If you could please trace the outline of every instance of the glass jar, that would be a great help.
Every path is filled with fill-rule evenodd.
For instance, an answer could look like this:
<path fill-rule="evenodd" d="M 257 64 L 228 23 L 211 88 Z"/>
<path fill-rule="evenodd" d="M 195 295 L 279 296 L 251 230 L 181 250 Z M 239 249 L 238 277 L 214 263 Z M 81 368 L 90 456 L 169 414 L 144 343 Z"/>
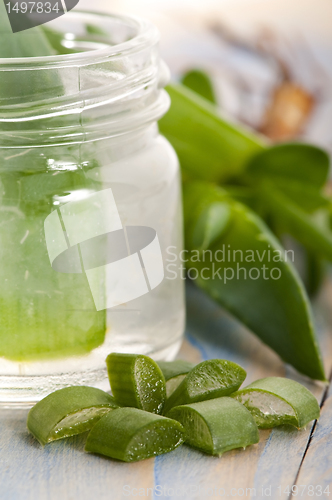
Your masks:
<path fill-rule="evenodd" d="M 0 59 L 0 350 L 0 403 L 33 403 L 56 389 L 73 384 L 82 384 L 108 389 L 105 359 L 111 351 L 149 354 L 156 359 L 172 359 L 179 349 L 184 329 L 184 293 L 182 277 L 167 273 L 167 254 L 180 252 L 182 248 L 181 192 L 177 157 L 169 143 L 158 132 L 157 121 L 167 110 L 170 98 L 162 88 L 167 80 L 167 72 L 158 55 L 158 31 L 148 23 L 125 17 L 86 13 L 72 12 L 46 25 L 45 31 L 59 55 L 17 59 Z"/>

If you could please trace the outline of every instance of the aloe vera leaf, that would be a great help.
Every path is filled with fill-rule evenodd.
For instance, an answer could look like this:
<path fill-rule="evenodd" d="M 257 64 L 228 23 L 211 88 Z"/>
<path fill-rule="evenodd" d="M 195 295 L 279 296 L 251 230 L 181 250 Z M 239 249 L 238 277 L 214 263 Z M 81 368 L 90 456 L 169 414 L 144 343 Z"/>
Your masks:
<path fill-rule="evenodd" d="M 77 53 L 77 48 L 71 48 L 66 46 L 65 41 L 66 41 L 62 33 L 53 29 L 46 25 L 41 25 L 41 29 L 43 32 L 49 43 L 57 55 L 61 55 L 68 54 Z"/>
<path fill-rule="evenodd" d="M 298 181 L 292 182 L 288 180 L 283 181 L 278 181 L 278 187 L 273 188 L 282 193 L 305 212 L 310 214 L 322 208 L 329 209 L 331 202 L 324 194 L 314 187 L 302 184 Z M 258 197 L 261 191 L 256 189 L 256 197 Z M 261 189 L 264 190 L 264 183 Z"/>
<path fill-rule="evenodd" d="M 104 455 L 121 461 L 130 462 L 142 460 L 172 451 L 183 443 L 184 439 L 184 430 L 182 426 L 179 422 L 151 413 L 146 412 L 135 408 L 120 408 L 107 414 L 93 427 L 88 436 L 85 448 L 85 451 Z"/>
<path fill-rule="evenodd" d="M 254 208 L 264 216 L 265 220 L 271 221 L 274 228 L 281 235 L 286 232 L 291 234 L 304 245 L 303 251 L 306 257 L 306 270 L 303 277 L 306 288 L 311 297 L 319 290 L 324 272 L 324 264 L 322 260 L 322 248 L 324 257 L 331 258 L 331 233 L 327 223 L 322 227 L 315 218 L 315 213 L 322 213 L 330 207 L 330 201 L 321 191 L 328 177 L 329 167 L 329 158 L 326 152 L 314 146 L 303 144 L 284 144 L 275 146 L 253 158 L 248 167 L 250 179 L 249 183 L 256 186 L 256 201 Z"/>
<path fill-rule="evenodd" d="M 193 91 L 214 104 L 216 104 L 216 98 L 212 82 L 210 78 L 207 73 L 201 70 L 191 70 L 186 73 L 182 78 L 182 84 Z"/>
<path fill-rule="evenodd" d="M 324 186 L 328 178 L 330 161 L 327 153 L 320 148 L 307 144 L 288 143 L 271 147 L 251 158 L 248 164 L 246 171 L 248 175 L 254 182 L 258 179 L 266 178 L 271 180 L 275 186 L 286 181 L 296 181 L 305 186 L 305 185 L 318 189 Z"/>
<path fill-rule="evenodd" d="M 219 202 L 211 204 L 204 210 L 202 212 L 196 224 L 192 237 L 193 245 L 197 248 L 202 249 L 207 249 L 220 235 L 226 228 L 231 218 L 231 211 L 229 205 L 226 203 Z"/>
<path fill-rule="evenodd" d="M 227 451 L 238 448 L 244 448 L 253 444 L 258 443 L 259 439 L 258 429 L 254 419 L 248 410 L 244 411 L 245 407 L 238 403 L 233 399 L 228 397 L 224 397 L 202 402 L 175 407 L 168 413 L 168 417 L 179 421 L 183 426 L 185 430 L 185 440 L 186 444 L 199 449 L 209 454 L 220 456 Z"/>
<path fill-rule="evenodd" d="M 0 100 L 6 107 L 12 104 L 25 104 L 32 100 L 39 100 L 43 98 L 52 97 L 63 94 L 63 85 L 58 73 L 57 69 L 51 70 L 33 70 L 23 72 L 11 69 L 10 71 L 1 71 Z M 12 32 L 6 10 L 3 2 L 0 2 L 0 58 L 14 58 L 37 57 L 54 55 L 55 53 L 47 38 L 40 27 L 33 28 L 17 33 Z M 23 127 L 23 123 L 19 126 Z"/>
<path fill-rule="evenodd" d="M 268 377 L 256 381 L 233 394 L 232 397 L 236 399 L 246 407 L 252 414 L 257 424 L 261 428 L 270 428 L 286 424 L 292 425 L 301 428 L 307 425 L 311 421 L 320 417 L 320 409 L 317 400 L 309 390 L 298 382 L 289 379 L 278 377 Z"/>
<path fill-rule="evenodd" d="M 322 192 L 315 188 L 299 182 L 285 179 L 283 180 L 279 179 L 278 186 L 273 185 L 271 181 L 259 181 L 254 185 L 241 186 L 227 185 L 222 187 L 235 199 L 247 205 L 259 214 L 262 213 L 266 218 L 270 211 L 264 200 L 264 191 L 269 184 L 275 190 L 282 193 L 305 212 L 311 214 L 320 209 L 324 209 L 329 210 L 331 206 L 331 200 Z"/>
<path fill-rule="evenodd" d="M 292 365 L 300 372 L 314 379 L 325 380 L 325 376 L 319 348 L 314 330 L 311 308 L 304 287 L 291 263 L 286 261 L 283 249 L 262 220 L 244 205 L 234 201 L 220 188 L 204 183 L 186 183 L 184 190 L 184 205 L 186 236 L 186 245 L 192 258 L 187 267 L 196 269 L 198 273 L 196 283 L 212 297 L 252 330 L 265 343 L 275 350 L 283 360 Z M 211 204 L 217 202 L 228 203 L 231 210 L 231 221 L 221 234 L 219 239 L 210 246 L 208 256 L 197 259 L 197 251 L 192 243 L 192 234 L 202 212 Z M 256 270 L 251 280 L 249 273 L 253 267 L 261 271 L 258 277 Z M 270 273 L 274 268 L 273 275 L 277 279 L 272 279 Z M 229 261 L 227 249 L 231 250 Z M 241 251 L 233 254 L 235 250 Z"/>
<path fill-rule="evenodd" d="M 27 57 L 47 56 L 54 53 L 51 46 L 40 27 L 33 28 L 20 32 L 14 34 L 12 31 L 4 2 L 0 2 L 0 58 Z"/>
<path fill-rule="evenodd" d="M 86 24 L 85 27 L 87 34 L 100 36 L 107 37 L 108 35 L 107 30 L 103 29 L 96 25 L 90 24 Z"/>
<path fill-rule="evenodd" d="M 313 213 L 309 214 L 303 210 L 295 203 L 283 193 L 279 190 L 275 189 L 269 184 L 264 184 L 264 190 L 261 194 L 261 198 L 279 226 L 279 231 L 287 232 L 315 254 L 332 261 L 332 233 L 328 221 L 328 211 L 323 208 Z"/>
<path fill-rule="evenodd" d="M 244 369 L 235 363 L 227 360 L 215 359 L 201 362 L 192 369 L 177 388 L 166 401 L 164 408 L 164 414 L 167 414 L 172 407 L 182 405 L 198 402 L 229 395 L 237 390 L 242 384 L 246 377 L 246 373 Z"/>
<path fill-rule="evenodd" d="M 304 249 L 305 252 L 306 268 L 304 276 L 304 283 L 307 291 L 310 297 L 315 297 L 319 291 L 323 283 L 326 271 L 326 262 L 313 253 Z"/>
<path fill-rule="evenodd" d="M 247 163 L 251 157 L 264 149 L 262 140 L 238 126 L 231 124 L 223 119 L 215 106 L 191 90 L 180 84 L 166 87 L 172 102 L 170 110 L 159 122 L 160 132 L 171 142 L 179 157 L 183 173 L 190 179 L 199 179 L 218 182 L 235 176 L 243 172 Z"/>
<path fill-rule="evenodd" d="M 180 360 L 170 361 L 172 362 L 164 361 L 158 361 L 157 363 L 163 374 L 165 378 L 166 386 L 166 395 L 168 398 L 173 391 L 177 388 L 188 373 L 194 368 L 194 364 L 186 361 Z"/>
<path fill-rule="evenodd" d="M 108 374 L 112 392 L 117 403 L 122 406 L 135 407 L 149 412 L 158 413 L 162 411 L 166 397 L 166 392 L 165 379 L 161 370 L 155 361 L 144 355 L 115 353 L 111 353 L 106 359 Z"/>
<path fill-rule="evenodd" d="M 47 39 L 50 44 L 56 53 L 60 55 L 77 53 L 84 50 L 79 45 L 72 47 L 72 44 L 68 43 L 73 41 L 72 37 L 68 40 L 63 32 L 54 29 L 46 24 L 41 26 L 41 28 Z M 92 24 L 86 24 L 85 27 L 85 32 L 74 38 L 80 42 L 87 40 L 90 42 L 94 39 L 98 42 L 102 42 L 109 43 L 109 38 L 108 33 L 96 26 Z"/>
<path fill-rule="evenodd" d="M 271 148 L 257 155 L 249 163 L 245 177 L 251 185 L 256 187 L 256 195 L 258 206 L 263 205 L 263 214 L 271 213 L 274 218 L 280 232 L 289 232 L 309 249 L 320 254 L 319 247 L 323 247 L 323 254 L 329 258 L 331 235 L 326 227 L 320 228 L 316 220 L 310 218 L 307 214 L 314 215 L 319 210 L 328 209 L 331 201 L 321 192 L 328 178 L 329 168 L 329 158 L 326 152 L 317 147 L 304 144 L 283 144 Z M 313 233 L 317 230 L 316 238 L 313 239 Z"/>
<path fill-rule="evenodd" d="M 52 441 L 72 436 L 90 430 L 101 417 L 113 409 L 118 408 L 112 396 L 102 390 L 86 386 L 71 386 L 54 392 L 49 395 L 36 404 L 29 412 L 27 422 L 28 429 L 41 444 L 44 445 Z"/>

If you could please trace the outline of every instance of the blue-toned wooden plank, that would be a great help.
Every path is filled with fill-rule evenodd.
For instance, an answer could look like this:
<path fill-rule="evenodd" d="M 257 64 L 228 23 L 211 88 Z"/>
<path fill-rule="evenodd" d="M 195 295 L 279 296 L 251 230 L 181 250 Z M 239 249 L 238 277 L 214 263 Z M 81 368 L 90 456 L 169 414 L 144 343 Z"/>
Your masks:
<path fill-rule="evenodd" d="M 2 410 L 0 418 L 0 462 L 1 466 L 0 481 L 0 500 L 91 500 L 95 498 L 99 500 L 110 500 L 123 498 L 124 486 L 131 484 L 145 489 L 153 485 L 153 460 L 130 464 L 121 463 L 97 456 L 87 454 L 83 452 L 86 435 L 77 436 L 64 441 L 55 442 L 42 448 L 28 433 L 26 429 L 27 410 Z"/>
<path fill-rule="evenodd" d="M 319 497 L 328 499 L 332 492 L 332 389 L 331 385 L 328 394 L 321 411 L 321 416 L 314 430 L 312 438 L 298 477 L 296 483 L 300 491 L 304 491 L 301 497 L 306 499 Z M 303 486 L 306 486 L 305 490 Z"/>
<path fill-rule="evenodd" d="M 185 500 L 200 500 L 204 498 L 215 498 L 237 496 L 250 497 L 249 492 L 253 494 L 253 472 L 266 443 L 270 432 L 262 430 L 259 444 L 252 446 L 250 450 L 237 450 L 226 453 L 221 458 L 208 456 L 200 452 L 184 446 L 169 454 L 157 458 L 155 464 L 155 485 L 156 491 L 155 498 L 179 498 Z M 233 495 L 235 487 L 240 495 Z M 242 496 L 240 490 L 248 493 Z"/>
<path fill-rule="evenodd" d="M 309 440 L 312 427 L 315 424 L 309 424 L 307 428 L 299 431 L 291 427 L 282 427 L 274 429 L 271 433 L 267 441 L 261 456 L 257 464 L 254 480 L 254 486 L 258 493 L 258 497 L 263 496 L 261 492 L 271 491 L 272 497 L 276 498 L 280 491 L 284 491 L 288 486 L 292 487 L 294 483 Z"/>

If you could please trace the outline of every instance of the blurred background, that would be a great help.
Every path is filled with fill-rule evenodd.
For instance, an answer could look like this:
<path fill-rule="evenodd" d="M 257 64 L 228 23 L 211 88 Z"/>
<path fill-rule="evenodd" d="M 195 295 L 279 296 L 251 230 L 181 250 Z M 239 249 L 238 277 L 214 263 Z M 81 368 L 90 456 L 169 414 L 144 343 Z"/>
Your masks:
<path fill-rule="evenodd" d="M 161 32 L 161 53 L 171 70 L 174 79 L 178 79 L 187 71 L 193 69 L 205 70 L 211 77 L 220 107 L 231 119 L 248 125 L 274 141 L 305 140 L 326 147 L 332 154 L 332 1 L 326 0 L 122 0 L 80 0 L 79 8 L 122 13 L 144 17 L 155 23 Z"/>

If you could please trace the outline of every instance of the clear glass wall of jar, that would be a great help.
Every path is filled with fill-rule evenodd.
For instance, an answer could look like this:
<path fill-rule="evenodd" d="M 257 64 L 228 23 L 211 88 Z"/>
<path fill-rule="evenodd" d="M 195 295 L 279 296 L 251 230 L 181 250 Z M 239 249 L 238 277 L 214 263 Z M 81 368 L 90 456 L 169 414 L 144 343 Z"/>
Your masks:
<path fill-rule="evenodd" d="M 158 133 L 157 120 L 168 110 L 169 98 L 162 88 L 166 79 L 165 69 L 159 58 L 157 30 L 147 23 L 124 17 L 72 12 L 47 25 L 52 42 L 66 53 L 48 57 L 0 60 L 0 313 L 0 403 L 32 403 L 58 388 L 78 383 L 107 389 L 105 358 L 112 351 L 145 353 L 157 359 L 172 359 L 179 349 L 184 329 L 184 294 L 182 277 L 168 270 L 169 255 L 173 261 L 182 249 L 181 195 L 178 160 L 170 144 Z"/>

